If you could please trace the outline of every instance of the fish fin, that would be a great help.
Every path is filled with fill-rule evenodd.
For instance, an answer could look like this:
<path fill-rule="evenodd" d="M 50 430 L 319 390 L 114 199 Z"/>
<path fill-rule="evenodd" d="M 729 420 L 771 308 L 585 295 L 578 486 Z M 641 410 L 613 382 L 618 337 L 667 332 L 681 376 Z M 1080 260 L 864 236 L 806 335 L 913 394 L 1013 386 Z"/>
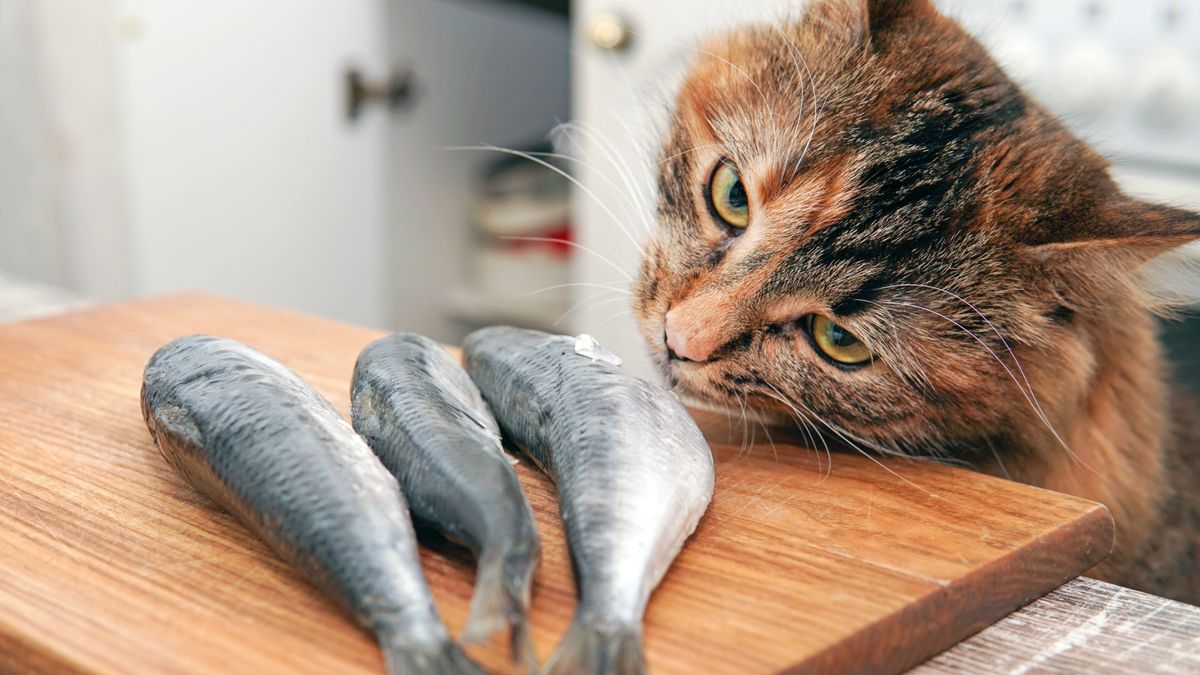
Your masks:
<path fill-rule="evenodd" d="M 485 641 L 498 631 L 510 629 L 510 650 L 513 661 L 522 664 L 527 672 L 536 672 L 537 666 L 530 636 L 528 615 L 533 571 L 537 563 L 531 553 L 510 551 L 509 556 L 484 557 L 479 563 L 474 593 L 471 601 L 468 619 L 462 634 L 463 641 L 470 643 Z"/>
<path fill-rule="evenodd" d="M 381 647 L 388 675 L 487 675 L 485 671 L 467 656 L 460 646 L 450 639 L 433 647 L 415 647 L 411 643 L 391 642 L 382 642 Z"/>
<path fill-rule="evenodd" d="M 640 627 L 601 628 L 577 617 L 543 670 L 544 675 L 646 675 Z"/>

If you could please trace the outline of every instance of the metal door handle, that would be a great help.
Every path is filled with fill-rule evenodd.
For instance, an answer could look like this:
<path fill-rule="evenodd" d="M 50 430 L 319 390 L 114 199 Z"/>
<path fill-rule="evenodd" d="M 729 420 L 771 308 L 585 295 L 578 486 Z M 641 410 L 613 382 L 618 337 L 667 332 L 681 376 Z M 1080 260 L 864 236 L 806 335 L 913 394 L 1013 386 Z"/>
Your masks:
<path fill-rule="evenodd" d="M 367 104 L 376 103 L 384 105 L 389 111 L 396 111 L 408 108 L 413 104 L 418 90 L 414 73 L 409 69 L 397 70 L 384 80 L 370 80 L 357 69 L 352 67 L 345 74 L 346 90 L 346 115 L 352 121 L 359 117 Z"/>

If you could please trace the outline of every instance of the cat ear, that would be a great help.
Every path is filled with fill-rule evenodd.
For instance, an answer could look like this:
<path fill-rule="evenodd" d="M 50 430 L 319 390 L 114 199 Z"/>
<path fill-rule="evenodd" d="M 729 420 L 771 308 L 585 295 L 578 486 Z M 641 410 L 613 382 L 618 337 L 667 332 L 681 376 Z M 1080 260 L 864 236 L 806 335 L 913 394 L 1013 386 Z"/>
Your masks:
<path fill-rule="evenodd" d="M 936 10 L 930 0 L 859 0 L 866 18 L 867 27 L 870 34 L 874 36 L 887 29 L 901 19 L 930 17 L 936 15 Z"/>
<path fill-rule="evenodd" d="M 1150 260 L 1200 238 L 1200 215 L 1172 207 L 1155 205 L 1122 197 L 1119 203 L 1101 211 L 1099 218 L 1055 232 L 1050 240 L 1027 245 L 1028 254 L 1039 266 L 1064 305 L 1102 305 L 1110 301 L 1114 293 L 1124 295 L 1132 291 L 1153 309 L 1156 303 L 1166 307 L 1170 300 L 1165 297 L 1155 299 L 1141 293 L 1142 281 L 1155 276 L 1152 266 L 1143 266 Z"/>
<path fill-rule="evenodd" d="M 931 0 L 813 0 L 806 6 L 807 17 L 821 20 L 830 25 L 848 27 L 857 42 L 864 42 L 866 38 L 874 38 L 891 27 L 902 19 L 937 16 Z"/>
<path fill-rule="evenodd" d="M 1029 250 L 1035 259 L 1051 265 L 1058 264 L 1085 265 L 1098 264 L 1111 271 L 1114 266 L 1128 270 L 1172 249 L 1200 238 L 1200 215 L 1177 208 L 1152 204 L 1129 198 L 1121 198 L 1098 213 L 1099 218 L 1054 232 L 1047 241 L 1040 241 L 1029 246 Z"/>

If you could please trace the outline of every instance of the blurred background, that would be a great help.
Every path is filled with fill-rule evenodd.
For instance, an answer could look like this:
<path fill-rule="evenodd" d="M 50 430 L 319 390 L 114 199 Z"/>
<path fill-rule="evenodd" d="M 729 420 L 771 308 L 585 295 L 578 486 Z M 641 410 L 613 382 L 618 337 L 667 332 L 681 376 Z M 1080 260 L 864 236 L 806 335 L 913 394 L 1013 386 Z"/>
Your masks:
<path fill-rule="evenodd" d="M 417 331 L 453 344 L 476 326 L 505 321 L 564 332 L 590 331 L 638 368 L 645 368 L 624 290 L 638 263 L 637 242 L 651 225 L 651 167 L 674 81 L 686 66 L 697 38 L 740 22 L 781 20 L 800 12 L 800 0 L 232 0 L 186 2 L 151 0 L 0 0 L 0 321 L 82 302 L 105 301 L 184 289 L 205 290 L 379 327 Z M 1130 192 L 1200 210 L 1200 0 L 944 0 L 941 8 L 961 18 L 1028 87 L 1115 162 L 1117 176 Z M 1195 321 L 1172 325 L 1170 339 L 1183 352 L 1200 344 Z"/>

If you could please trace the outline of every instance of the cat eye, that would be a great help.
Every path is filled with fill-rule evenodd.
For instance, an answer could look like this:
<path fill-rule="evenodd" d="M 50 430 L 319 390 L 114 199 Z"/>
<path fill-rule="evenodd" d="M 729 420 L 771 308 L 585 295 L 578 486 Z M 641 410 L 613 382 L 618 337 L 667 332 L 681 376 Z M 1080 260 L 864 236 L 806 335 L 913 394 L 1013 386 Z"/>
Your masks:
<path fill-rule="evenodd" d="M 735 165 L 727 161 L 721 161 L 717 165 L 709 181 L 709 199 L 716 214 L 726 225 L 739 230 L 746 228 L 749 222 L 749 205 L 747 192 Z"/>
<path fill-rule="evenodd" d="M 808 325 L 809 331 L 817 347 L 825 356 L 838 363 L 846 365 L 861 365 L 871 360 L 872 355 L 869 349 L 859 340 L 839 325 L 820 315 L 811 315 Z"/>

